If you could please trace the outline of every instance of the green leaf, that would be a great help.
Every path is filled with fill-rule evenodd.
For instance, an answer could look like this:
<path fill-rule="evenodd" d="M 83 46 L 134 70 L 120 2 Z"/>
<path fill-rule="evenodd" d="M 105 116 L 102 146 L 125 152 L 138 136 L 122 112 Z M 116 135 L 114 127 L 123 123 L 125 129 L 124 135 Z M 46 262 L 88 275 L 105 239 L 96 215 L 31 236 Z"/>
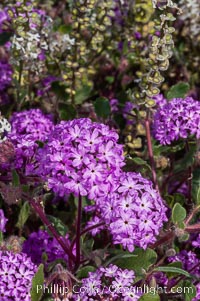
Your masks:
<path fill-rule="evenodd" d="M 50 215 L 47 215 L 48 218 L 51 223 L 53 224 L 57 231 L 61 236 L 65 236 L 66 235 L 68 231 L 68 227 L 58 218 Z"/>
<path fill-rule="evenodd" d="M 174 261 L 176 262 L 172 262 L 167 265 L 170 267 L 174 267 L 182 269 L 182 262 L 180 261 Z"/>
<path fill-rule="evenodd" d="M 86 85 L 82 86 L 76 93 L 75 98 L 75 103 L 78 104 L 82 104 L 85 100 L 91 96 L 92 86 L 90 85 Z"/>
<path fill-rule="evenodd" d="M 168 100 L 175 98 L 184 98 L 189 90 L 190 88 L 189 84 L 184 82 L 179 82 L 179 83 L 175 85 L 170 88 L 167 94 L 167 99 L 170 99 Z"/>
<path fill-rule="evenodd" d="M 114 82 L 115 78 L 112 76 L 106 76 L 106 78 L 105 78 L 108 83 L 111 84 Z"/>
<path fill-rule="evenodd" d="M 22 229 L 28 218 L 30 213 L 30 206 L 28 202 L 25 202 L 21 208 L 18 219 L 16 226 L 20 229 Z"/>
<path fill-rule="evenodd" d="M 178 204 L 184 205 L 185 203 L 185 195 L 184 195 L 180 193 L 174 193 L 173 195 L 175 204 L 176 203 L 180 203 Z"/>
<path fill-rule="evenodd" d="M 198 187 L 197 196 L 197 204 L 200 204 L 200 186 Z"/>
<path fill-rule="evenodd" d="M 182 269 L 182 262 L 178 261 L 170 263 L 166 266 L 170 267 L 174 267 L 177 268 Z M 168 278 L 173 277 L 174 277 L 174 273 L 168 272 L 167 275 Z"/>
<path fill-rule="evenodd" d="M 18 174 L 16 170 L 13 170 L 12 173 L 12 182 L 13 186 L 17 187 L 18 186 L 20 185 L 20 179 Z"/>
<path fill-rule="evenodd" d="M 54 269 L 57 264 L 61 264 L 64 268 L 66 265 L 66 261 L 64 259 L 58 258 L 60 259 L 57 259 L 52 262 L 48 263 L 48 265 L 49 266 L 45 267 L 45 269 L 48 273 L 52 272 L 53 268 Z"/>
<path fill-rule="evenodd" d="M 191 301 L 195 296 L 196 298 L 196 288 L 192 283 L 192 282 L 187 280 L 183 282 L 183 291 L 184 301 Z"/>
<path fill-rule="evenodd" d="M 0 46 L 2 46 L 6 44 L 10 39 L 13 34 L 8 32 L 4 32 L 0 34 Z"/>
<path fill-rule="evenodd" d="M 37 272 L 33 278 L 32 282 L 31 295 L 31 301 L 40 301 L 43 294 L 44 276 L 44 268 L 43 264 L 40 264 Z"/>
<path fill-rule="evenodd" d="M 61 103 L 59 103 L 59 112 L 61 120 L 70 120 L 75 119 L 76 115 L 76 111 L 75 107 L 71 104 Z"/>
<path fill-rule="evenodd" d="M 146 161 L 138 157 L 134 157 L 136 158 L 131 158 L 131 159 L 134 163 L 138 165 L 147 167 L 150 171 L 151 169 L 150 165 L 148 165 Z"/>
<path fill-rule="evenodd" d="M 120 259 L 130 258 L 137 257 L 137 255 L 133 254 L 132 254 L 128 252 L 124 253 L 126 252 L 122 252 L 118 254 L 108 260 L 105 264 L 105 266 L 107 266 L 117 260 Z"/>
<path fill-rule="evenodd" d="M 69 25 L 64 24 L 60 26 L 59 25 L 58 31 L 63 34 L 67 34 L 71 32 L 72 30 L 72 26 L 68 24 Z"/>
<path fill-rule="evenodd" d="M 191 278 L 191 275 L 186 271 L 182 269 L 176 267 L 168 266 L 162 266 L 155 268 L 154 271 L 157 271 L 169 273 L 174 273 L 183 275 L 189 278 Z"/>
<path fill-rule="evenodd" d="M 55 82 L 52 82 L 51 86 L 51 90 L 55 93 L 58 98 L 64 101 L 65 101 L 69 98 L 69 94 L 66 91 L 66 86 L 62 84 L 58 81 L 53 81 Z"/>
<path fill-rule="evenodd" d="M 34 142 L 38 144 L 39 148 L 43 148 L 45 144 L 45 143 L 39 140 L 38 140 Z"/>
<path fill-rule="evenodd" d="M 190 144 L 190 148 L 189 152 L 187 152 L 183 159 L 182 159 L 178 162 L 180 163 L 175 166 L 174 173 L 177 173 L 186 169 L 192 165 L 193 165 L 195 158 L 195 154 L 197 150 L 197 148 L 195 144 Z"/>
<path fill-rule="evenodd" d="M 78 279 L 80 279 L 88 277 L 88 273 L 90 272 L 94 272 L 95 271 L 95 267 L 93 266 L 88 266 L 81 268 L 77 273 L 77 275 L 76 275 Z"/>
<path fill-rule="evenodd" d="M 200 205 L 200 168 L 196 168 L 193 172 L 192 179 L 192 197 L 194 202 L 198 205 Z"/>
<path fill-rule="evenodd" d="M 183 235 L 178 238 L 179 242 L 184 242 L 189 240 L 190 236 L 188 233 L 184 233 Z"/>
<path fill-rule="evenodd" d="M 186 208 L 184 208 L 178 203 L 176 203 L 173 208 L 172 211 L 172 219 L 173 223 L 177 224 L 178 223 L 183 222 L 186 217 L 187 213 L 185 209 Z"/>
<path fill-rule="evenodd" d="M 97 98 L 94 104 L 95 111 L 97 115 L 98 116 L 103 118 L 107 118 L 109 115 L 111 111 L 110 108 L 109 100 L 108 99 L 103 97 L 98 97 L 100 98 Z"/>
<path fill-rule="evenodd" d="M 160 301 L 160 298 L 158 294 L 156 293 L 154 292 L 156 292 L 156 288 L 154 289 L 152 288 L 148 289 L 153 292 L 151 292 L 147 293 L 142 296 L 138 301 Z M 153 291 L 151 290 L 153 289 Z"/>
<path fill-rule="evenodd" d="M 136 248 L 133 253 L 125 252 L 123 253 L 126 254 L 130 254 L 135 256 L 128 258 L 123 258 L 116 260 L 115 264 L 120 267 L 124 269 L 127 269 L 134 270 L 136 274 L 137 278 L 137 280 L 141 279 L 143 277 L 144 271 L 148 271 L 149 267 L 155 263 L 157 259 L 157 255 L 156 252 L 149 248 L 145 250 L 138 248 Z"/>
<path fill-rule="evenodd" d="M 2 244 L 3 240 L 3 233 L 4 232 L 0 231 L 0 246 Z"/>

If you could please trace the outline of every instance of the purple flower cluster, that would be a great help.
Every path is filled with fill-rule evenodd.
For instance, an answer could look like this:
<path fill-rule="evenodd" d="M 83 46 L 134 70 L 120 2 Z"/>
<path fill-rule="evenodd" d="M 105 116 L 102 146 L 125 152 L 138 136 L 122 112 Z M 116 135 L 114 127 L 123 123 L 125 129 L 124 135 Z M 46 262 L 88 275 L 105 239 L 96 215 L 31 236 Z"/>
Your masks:
<path fill-rule="evenodd" d="M 45 177 L 48 183 L 48 186 L 61 196 L 65 194 L 73 193 L 77 196 L 79 195 L 84 196 L 88 195 L 90 199 L 94 199 L 106 191 L 108 192 L 113 184 L 114 184 L 113 177 L 118 175 L 120 169 L 124 164 L 123 150 L 122 145 L 117 144 L 118 135 L 114 130 L 110 130 L 108 126 L 96 123 L 86 118 L 69 121 L 61 121 L 50 135 L 48 142 L 43 148 L 39 150 L 38 159 L 40 162 L 40 168 L 37 172 Z"/>
<path fill-rule="evenodd" d="M 7 170 L 10 166 L 10 165 L 13 160 L 15 155 L 15 151 L 14 146 L 9 140 L 5 140 L 0 143 L 0 169 L 4 170 L 3 171 Z"/>
<path fill-rule="evenodd" d="M 119 102 L 118 99 L 113 98 L 113 99 L 110 100 L 110 102 L 111 112 L 114 113 L 119 111 L 118 104 L 119 106 Z"/>
<path fill-rule="evenodd" d="M 4 22 L 9 20 L 9 17 L 6 11 L 4 10 L 0 10 L 0 33 L 4 32 L 3 31 L 3 26 Z"/>
<path fill-rule="evenodd" d="M 31 301 L 30 295 L 30 291 L 32 286 L 32 279 L 36 271 L 36 266 L 32 262 L 30 258 L 26 254 L 20 253 L 16 254 L 9 251 L 0 251 L 0 291 L 1 301 Z"/>
<path fill-rule="evenodd" d="M 174 99 L 160 108 L 154 116 L 153 131 L 154 136 L 162 145 L 170 144 L 174 141 L 180 138 L 186 138 L 191 135 L 195 135 L 197 139 L 200 138 L 200 102 L 196 101 L 191 97 L 186 97 L 185 99 L 177 98 Z"/>
<path fill-rule="evenodd" d="M 169 194 L 173 193 L 175 193 L 173 192 L 182 194 L 187 197 L 189 192 L 189 190 L 188 183 L 186 182 L 180 183 L 182 182 L 177 181 L 173 181 L 175 182 L 170 183 L 170 185 L 168 189 Z"/>
<path fill-rule="evenodd" d="M 6 224 L 8 220 L 5 216 L 4 213 L 4 212 L 1 208 L 0 210 L 0 230 L 1 232 L 5 232 L 6 231 L 5 228 Z"/>
<path fill-rule="evenodd" d="M 125 103 L 122 109 L 121 110 L 120 105 L 119 100 L 118 100 L 114 98 L 110 100 L 110 105 L 112 113 L 119 113 L 121 112 L 125 120 L 127 125 L 131 125 L 135 123 L 133 116 L 131 116 L 133 110 L 135 109 L 139 109 L 139 107 L 133 103 L 129 101 L 125 102 Z"/>
<path fill-rule="evenodd" d="M 5 90 L 10 85 L 12 78 L 12 72 L 13 74 L 11 67 L 7 62 L 8 61 L 2 60 L 0 62 L 0 90 L 1 92 Z"/>
<path fill-rule="evenodd" d="M 182 263 L 182 266 L 184 270 L 188 271 L 191 275 L 195 276 L 195 278 L 199 279 L 200 277 L 200 261 L 195 253 L 191 251 L 182 250 L 182 251 L 175 256 L 170 257 L 168 258 L 169 262 L 176 262 L 178 261 Z M 194 283 L 196 287 L 196 297 L 191 300 L 193 301 L 199 301 L 200 299 L 200 283 L 196 284 L 194 279 Z"/>
<path fill-rule="evenodd" d="M 197 247 L 195 248 L 200 248 L 200 233 L 192 242 L 192 246 Z"/>
<path fill-rule="evenodd" d="M 126 18 L 127 18 L 128 10 L 128 1 L 126 0 L 120 1 L 122 0 L 115 0 L 114 17 L 112 18 L 116 25 L 124 26 Z"/>
<path fill-rule="evenodd" d="M 59 244 L 55 238 L 50 236 L 47 231 L 41 230 L 37 231 L 39 232 L 33 232 L 29 235 L 28 239 L 24 242 L 22 251 L 28 255 L 31 258 L 32 262 L 38 265 L 43 262 L 45 257 L 46 257 L 46 262 L 47 264 L 57 259 L 62 259 L 68 261 L 68 257 Z M 66 242 L 68 239 L 68 237 L 66 237 Z M 46 256 L 43 256 L 45 252 Z"/>
<path fill-rule="evenodd" d="M 170 257 L 167 259 L 171 262 L 175 262 L 178 261 L 182 262 L 183 268 L 184 269 L 197 277 L 200 277 L 200 261 L 197 257 L 195 253 L 191 251 L 182 250 L 182 251 L 175 256 L 171 257 Z"/>
<path fill-rule="evenodd" d="M 10 123 L 11 121 L 11 132 L 7 135 L 15 147 L 16 158 L 15 161 L 15 168 L 21 168 L 25 163 L 26 170 L 26 174 L 32 171 L 35 152 L 38 147 L 37 141 L 45 142 L 47 138 L 54 126 L 49 116 L 44 115 L 40 109 L 32 109 L 26 111 L 18 112 L 14 113 L 11 118 Z"/>
<path fill-rule="evenodd" d="M 140 297 L 142 295 L 137 293 L 135 287 L 133 286 L 133 282 L 135 277 L 133 271 L 127 270 L 123 270 L 116 266 L 111 264 L 107 267 L 101 267 L 94 272 L 89 272 L 89 277 L 82 280 L 82 286 L 84 290 L 80 288 L 80 292 L 79 296 L 74 296 L 74 300 L 79 301 L 79 300 L 83 301 L 102 300 L 110 300 L 137 301 Z"/>
<path fill-rule="evenodd" d="M 154 101 L 155 100 L 157 107 L 161 108 L 161 107 L 165 106 L 168 102 L 167 99 L 164 98 L 163 94 L 159 94 L 153 97 Z"/>
<path fill-rule="evenodd" d="M 42 96 L 50 90 L 51 86 L 52 83 L 60 79 L 54 76 L 48 76 L 42 80 L 41 85 L 42 83 L 42 88 L 37 91 L 37 95 L 40 96 Z"/>
<path fill-rule="evenodd" d="M 196 286 L 196 297 L 191 300 L 193 301 L 199 301 L 200 299 L 200 284 L 199 282 Z"/>
<path fill-rule="evenodd" d="M 122 172 L 118 179 L 114 190 L 107 195 L 106 194 L 98 199 L 94 207 L 97 213 L 98 211 L 103 221 L 104 221 L 112 235 L 114 244 L 121 244 L 131 252 L 134 250 L 134 246 L 138 246 L 145 249 L 149 243 L 155 242 L 156 236 L 166 220 L 166 208 L 158 192 L 154 188 L 153 190 L 152 182 L 144 178 L 139 174 L 130 172 L 130 173 Z"/>

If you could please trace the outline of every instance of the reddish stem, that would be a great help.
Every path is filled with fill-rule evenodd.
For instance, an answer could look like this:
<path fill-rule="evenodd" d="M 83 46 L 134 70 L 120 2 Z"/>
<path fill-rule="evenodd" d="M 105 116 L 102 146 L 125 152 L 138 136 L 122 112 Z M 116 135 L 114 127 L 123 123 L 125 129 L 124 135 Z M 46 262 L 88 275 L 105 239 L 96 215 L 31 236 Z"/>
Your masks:
<path fill-rule="evenodd" d="M 81 235 L 82 235 L 92 230 L 101 226 L 105 225 L 105 222 L 101 222 L 97 224 L 86 228 L 82 231 L 81 230 Z"/>
<path fill-rule="evenodd" d="M 81 195 L 79 195 L 78 204 L 78 212 L 77 221 L 76 238 L 76 270 L 79 267 L 80 263 L 81 252 L 80 247 L 81 228 L 81 224 L 82 208 L 82 199 Z"/>
<path fill-rule="evenodd" d="M 188 186 L 188 204 L 191 208 L 192 206 L 192 166 L 189 166 L 188 169 L 188 180 L 187 178 Z M 189 153 L 190 150 L 188 141 L 186 141 L 186 151 Z"/>
<path fill-rule="evenodd" d="M 41 205 L 33 200 L 30 199 L 29 201 L 32 207 L 36 212 L 39 216 L 42 221 L 46 226 L 58 242 L 65 252 L 74 263 L 75 261 L 74 255 L 70 252 L 70 251 L 67 245 L 64 241 L 63 237 L 61 237 L 51 223 L 46 216 Z"/>
<path fill-rule="evenodd" d="M 193 209 L 193 210 L 185 221 L 185 225 L 188 226 L 191 220 L 192 220 L 196 213 L 198 213 L 199 209 L 200 211 L 200 206 L 197 206 L 197 207 Z"/>
<path fill-rule="evenodd" d="M 185 230 L 186 231 L 189 233 L 193 233 L 200 232 L 200 223 L 192 225 L 186 227 Z"/>
<path fill-rule="evenodd" d="M 97 224 L 86 228 L 81 231 L 80 236 L 81 236 L 92 230 L 104 225 L 105 225 L 105 222 L 101 222 Z M 76 237 L 72 242 L 70 248 L 70 250 L 73 250 L 74 245 L 76 241 Z"/>
<path fill-rule="evenodd" d="M 157 190 L 159 191 L 159 187 L 158 185 L 156 171 L 154 158 L 153 154 L 153 150 L 151 138 L 150 123 L 149 118 L 148 120 L 148 116 L 147 119 L 145 121 L 145 127 L 146 131 L 147 143 L 149 158 L 150 163 L 152 172 L 152 176 L 154 185 Z"/>
<path fill-rule="evenodd" d="M 168 233 L 156 242 L 148 247 L 152 248 L 150 249 L 154 249 L 163 244 L 165 244 L 171 242 L 175 237 L 175 233 L 173 232 L 168 232 Z"/>
<path fill-rule="evenodd" d="M 176 282 L 169 286 L 168 289 L 169 290 L 173 287 L 177 286 L 179 282 L 183 280 L 186 276 L 182 275 L 184 276 L 180 276 L 176 277 L 178 278 Z M 199 263 L 198 263 L 190 269 L 189 268 L 188 273 L 190 273 L 199 266 Z"/>

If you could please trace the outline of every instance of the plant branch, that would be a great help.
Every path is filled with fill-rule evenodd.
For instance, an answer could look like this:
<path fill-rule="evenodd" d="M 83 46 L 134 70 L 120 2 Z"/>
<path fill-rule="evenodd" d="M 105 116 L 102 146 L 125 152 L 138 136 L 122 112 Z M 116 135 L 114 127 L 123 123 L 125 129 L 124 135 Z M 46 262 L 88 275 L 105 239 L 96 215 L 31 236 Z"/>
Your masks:
<path fill-rule="evenodd" d="M 66 243 L 65 241 L 64 243 L 63 237 L 60 236 L 52 224 L 48 219 L 45 214 L 41 205 L 37 202 L 35 200 L 29 199 L 29 203 L 30 203 L 32 207 L 39 216 L 42 221 L 46 226 L 58 242 L 65 252 L 74 263 L 75 261 L 75 260 L 74 256 L 69 249 Z"/>
<path fill-rule="evenodd" d="M 156 171 L 155 167 L 155 163 L 153 154 L 153 150 L 151 138 L 150 123 L 148 116 L 147 117 L 145 121 L 145 127 L 146 131 L 147 143 L 149 158 L 152 171 L 152 175 L 153 181 L 155 187 L 159 192 L 159 187 L 158 185 Z"/>
<path fill-rule="evenodd" d="M 101 222 L 97 224 L 86 228 L 81 231 L 80 236 L 81 236 L 92 230 L 104 225 L 106 224 L 103 222 Z M 72 242 L 70 248 L 71 252 L 73 249 L 74 245 L 76 241 L 76 237 Z"/>
<path fill-rule="evenodd" d="M 185 230 L 186 231 L 189 233 L 198 233 L 199 232 L 200 234 L 200 223 L 196 223 L 198 224 L 191 225 L 186 227 Z"/>
<path fill-rule="evenodd" d="M 77 220 L 76 237 L 76 270 L 79 267 L 81 254 L 80 245 L 81 229 L 81 224 L 82 208 L 82 199 L 81 195 L 79 195 L 78 204 L 78 211 Z"/>
<path fill-rule="evenodd" d="M 192 166 L 189 166 L 188 169 L 188 180 L 187 178 L 188 186 L 188 203 L 191 208 L 192 204 Z M 188 141 L 186 141 L 186 151 L 189 152 L 190 150 Z"/>
<path fill-rule="evenodd" d="M 198 213 L 200 209 L 200 205 L 195 208 L 194 209 L 190 214 L 186 220 L 185 221 L 186 226 L 188 226 L 191 220 L 192 220 L 196 213 Z"/>
<path fill-rule="evenodd" d="M 171 242 L 175 237 L 175 233 L 170 231 L 171 232 L 166 233 L 166 235 L 161 238 L 156 242 L 155 243 L 150 245 L 149 247 L 152 249 L 154 249 L 163 244 L 165 244 Z"/>

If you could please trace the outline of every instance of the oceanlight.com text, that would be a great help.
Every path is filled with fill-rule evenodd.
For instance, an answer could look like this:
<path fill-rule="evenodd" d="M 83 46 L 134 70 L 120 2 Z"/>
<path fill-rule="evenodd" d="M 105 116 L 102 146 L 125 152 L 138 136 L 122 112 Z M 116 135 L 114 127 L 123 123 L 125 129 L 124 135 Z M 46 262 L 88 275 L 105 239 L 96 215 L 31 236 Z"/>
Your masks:
<path fill-rule="evenodd" d="M 170 289 L 166 287 L 168 286 L 161 287 L 157 285 L 156 287 L 150 287 L 146 285 L 142 287 L 138 287 L 132 286 L 131 287 L 123 286 L 118 287 L 114 285 L 106 286 L 100 286 L 96 287 L 91 285 L 91 287 L 78 285 L 75 285 L 71 287 L 63 286 L 56 284 L 49 285 L 51 286 L 39 285 L 37 287 L 37 293 L 43 291 L 44 293 L 57 294 L 65 295 L 69 293 L 77 294 L 100 295 L 117 293 L 118 294 L 122 294 L 126 292 L 132 292 L 136 294 L 143 294 L 150 293 L 154 295 L 158 293 L 163 294 L 161 293 L 180 294 L 193 294 L 194 290 L 193 287 L 181 287 L 183 286 L 177 287 L 173 287 Z"/>

